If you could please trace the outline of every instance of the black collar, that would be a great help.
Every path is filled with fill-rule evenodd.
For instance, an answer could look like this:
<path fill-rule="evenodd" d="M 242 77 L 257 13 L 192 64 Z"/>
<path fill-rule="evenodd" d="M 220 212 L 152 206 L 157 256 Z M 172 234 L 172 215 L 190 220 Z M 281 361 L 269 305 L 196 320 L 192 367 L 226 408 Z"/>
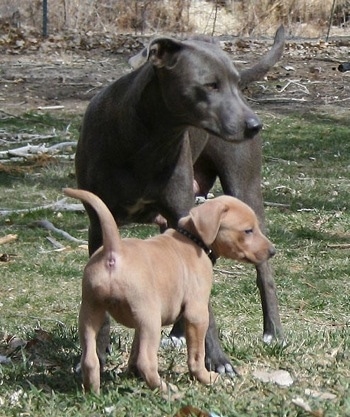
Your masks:
<path fill-rule="evenodd" d="M 179 227 L 175 230 L 185 236 L 191 240 L 201 248 L 203 249 L 211 261 L 214 267 L 217 259 L 212 249 L 211 249 L 199 238 L 195 236 L 191 233 L 185 229 L 179 228 Z"/>

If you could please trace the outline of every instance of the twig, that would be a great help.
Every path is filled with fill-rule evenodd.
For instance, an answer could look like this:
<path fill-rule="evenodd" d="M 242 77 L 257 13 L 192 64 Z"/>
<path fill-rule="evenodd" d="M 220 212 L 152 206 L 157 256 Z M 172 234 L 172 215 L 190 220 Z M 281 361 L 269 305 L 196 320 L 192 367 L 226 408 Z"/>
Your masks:
<path fill-rule="evenodd" d="M 265 206 L 272 207 L 289 208 L 290 208 L 290 204 L 282 203 L 273 202 L 269 202 L 265 201 L 264 204 Z"/>
<path fill-rule="evenodd" d="M 88 243 L 84 240 L 78 239 L 72 236 L 67 232 L 61 229 L 56 228 L 51 222 L 45 219 L 46 220 L 42 220 L 32 223 L 36 226 L 41 227 L 48 230 L 61 235 L 62 236 L 66 239 L 73 242 L 82 244 L 86 244 Z"/>
<path fill-rule="evenodd" d="M 65 246 L 58 242 L 57 240 L 52 237 L 48 236 L 47 239 L 56 249 L 63 249 Z"/>
<path fill-rule="evenodd" d="M 41 110 L 55 110 L 64 109 L 64 106 L 62 105 L 57 105 L 53 106 L 38 106 L 38 109 Z"/>
<path fill-rule="evenodd" d="M 230 275 L 242 275 L 242 272 L 236 271 L 230 271 L 217 268 L 213 268 L 214 271 L 220 273 Z"/>
<path fill-rule="evenodd" d="M 335 249 L 348 249 L 350 248 L 350 244 L 328 244 L 326 245 L 328 248 Z"/>
<path fill-rule="evenodd" d="M 312 212 L 316 211 L 316 208 L 300 208 L 302 209 L 298 209 L 297 212 Z"/>
<path fill-rule="evenodd" d="M 12 118 L 16 118 L 22 120 L 24 119 L 19 116 L 14 115 L 5 111 L 1 109 L 0 108 L 0 113 L 1 113 L 8 117 Z"/>
<path fill-rule="evenodd" d="M 285 85 L 285 86 L 280 89 L 279 92 L 280 93 L 284 92 L 291 84 L 293 84 L 299 87 L 304 90 L 305 93 L 309 95 L 310 93 L 308 89 L 297 80 L 289 80 Z"/>

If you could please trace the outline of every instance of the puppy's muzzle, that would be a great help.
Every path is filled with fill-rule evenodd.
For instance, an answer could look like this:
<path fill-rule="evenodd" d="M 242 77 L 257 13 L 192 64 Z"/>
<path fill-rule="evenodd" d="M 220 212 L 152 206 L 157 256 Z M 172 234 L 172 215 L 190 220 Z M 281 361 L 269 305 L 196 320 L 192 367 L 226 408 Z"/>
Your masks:
<path fill-rule="evenodd" d="M 268 251 L 269 257 L 270 258 L 274 256 L 275 256 L 276 252 L 276 250 L 274 246 L 271 246 Z"/>

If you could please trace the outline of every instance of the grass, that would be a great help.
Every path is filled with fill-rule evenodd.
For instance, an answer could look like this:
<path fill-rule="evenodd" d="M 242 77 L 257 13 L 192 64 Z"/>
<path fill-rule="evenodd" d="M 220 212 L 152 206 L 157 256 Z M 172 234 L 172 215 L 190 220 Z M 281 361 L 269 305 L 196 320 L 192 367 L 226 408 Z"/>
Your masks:
<path fill-rule="evenodd" d="M 262 318 L 259 298 L 255 283 L 254 268 L 219 259 L 216 269 L 212 300 L 220 330 L 222 344 L 241 374 L 241 378 L 223 378 L 213 387 L 204 387 L 189 379 L 186 367 L 186 353 L 182 350 L 160 348 L 159 359 L 162 375 L 180 389 L 179 400 L 165 399 L 148 389 L 143 382 L 123 372 L 130 348 L 132 333 L 116 325 L 112 332 L 113 348 L 102 384 L 102 396 L 83 396 L 80 379 L 74 371 L 80 353 L 76 330 L 82 269 L 87 259 L 86 249 L 56 236 L 65 249 L 56 252 L 47 238 L 52 233 L 34 226 L 36 220 L 46 218 L 57 226 L 84 240 L 87 235 L 87 219 L 86 214 L 46 210 L 0 216 L 0 237 L 10 234 L 18 234 L 17 240 L 0 246 L 0 253 L 9 255 L 10 262 L 0 262 L 1 283 L 0 290 L 0 355 L 9 355 L 12 363 L 0 366 L 0 416 L 174 416 L 183 406 L 188 405 L 224 416 L 350 416 L 350 300 L 348 283 L 350 228 L 348 209 L 350 202 L 348 171 L 350 163 L 349 121 L 328 115 L 312 113 L 282 115 L 271 111 L 265 115 L 263 185 L 270 238 L 279 250 L 273 261 L 283 323 L 286 335 L 286 344 L 264 345 L 261 340 Z M 43 205 L 62 198 L 61 187 L 75 186 L 73 161 L 56 159 L 41 165 L 34 161 L 11 163 L 11 169 L 0 169 L 1 209 L 21 209 Z M 56 136 L 52 142 L 76 138 L 79 120 L 76 116 L 66 115 L 56 118 L 46 115 L 27 114 L 21 118 L 2 121 L 1 129 L 10 132 L 51 132 L 55 127 Z M 295 382 L 288 388 L 260 381 L 254 377 L 254 371 L 263 369 L 287 370 Z M 134 225 L 122 230 L 123 235 L 145 237 L 158 232 L 153 226 Z M 310 412 L 292 402 L 301 397 L 310 407 Z M 311 396 L 310 392 L 335 395 L 333 399 Z M 15 346 L 23 340 L 28 343 L 24 346 Z"/>

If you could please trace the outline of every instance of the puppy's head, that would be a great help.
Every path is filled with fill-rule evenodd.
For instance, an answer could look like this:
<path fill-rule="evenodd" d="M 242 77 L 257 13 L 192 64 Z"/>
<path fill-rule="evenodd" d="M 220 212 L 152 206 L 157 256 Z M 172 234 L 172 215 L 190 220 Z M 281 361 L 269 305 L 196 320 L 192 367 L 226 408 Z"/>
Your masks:
<path fill-rule="evenodd" d="M 187 217 L 180 220 L 180 226 L 184 227 L 191 221 L 194 228 L 205 244 L 212 248 L 216 255 L 243 262 L 248 262 L 257 265 L 265 261 L 275 254 L 275 249 L 273 245 L 261 231 L 258 220 L 253 210 L 247 205 L 236 198 L 227 196 L 220 196 L 192 209 Z"/>

